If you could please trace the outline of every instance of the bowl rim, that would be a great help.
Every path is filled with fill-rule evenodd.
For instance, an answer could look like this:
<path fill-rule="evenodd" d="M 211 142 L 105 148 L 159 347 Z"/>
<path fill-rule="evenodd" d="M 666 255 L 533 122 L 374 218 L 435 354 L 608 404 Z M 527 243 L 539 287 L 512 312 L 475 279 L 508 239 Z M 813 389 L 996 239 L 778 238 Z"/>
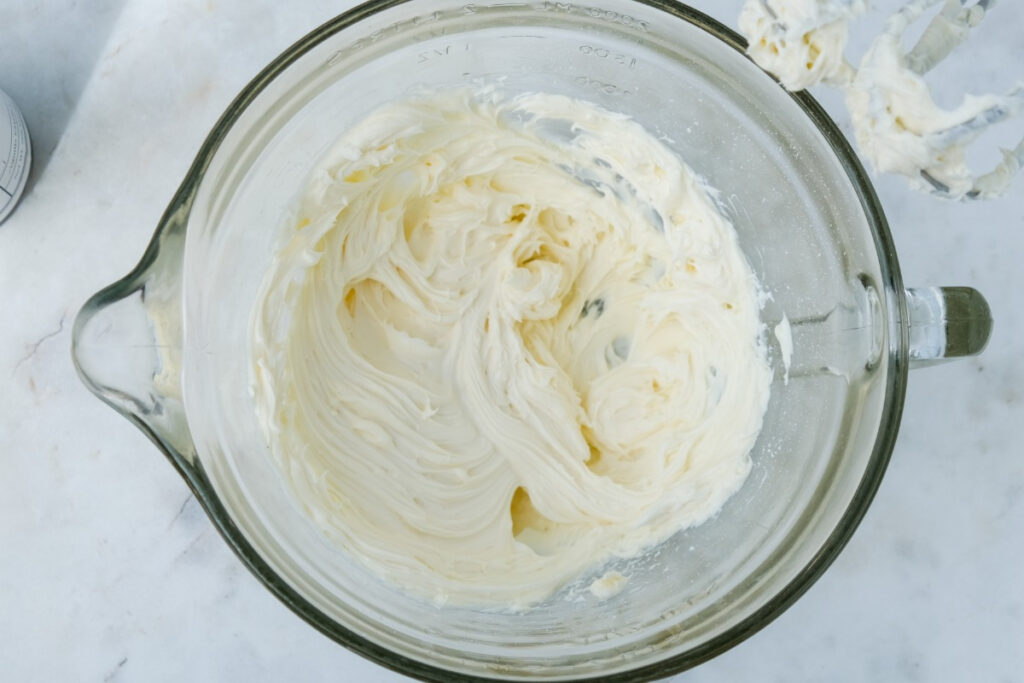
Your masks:
<path fill-rule="evenodd" d="M 810 588 L 845 547 L 867 510 L 881 482 L 893 450 L 903 410 L 909 364 L 906 302 L 895 246 L 878 197 L 854 150 L 824 109 L 807 92 L 788 93 L 824 137 L 852 183 L 874 238 L 889 314 L 888 370 L 882 412 L 883 418 L 863 476 L 839 522 L 810 560 L 782 589 L 748 617 L 703 644 L 663 660 L 618 673 L 570 679 L 580 681 L 632 682 L 666 677 L 701 664 L 734 647 L 767 626 Z M 337 623 L 285 582 L 248 541 L 218 497 L 198 458 L 176 449 L 137 416 L 105 398 L 96 386 L 78 369 L 89 387 L 151 438 L 177 469 L 229 547 L 270 592 L 302 619 L 329 638 L 373 662 L 404 675 L 431 681 L 492 681 L 501 679 L 455 672 L 399 654 L 364 637 Z M 164 214 L 142 259 L 128 275 L 91 297 L 82 312 L 98 309 L 139 282 L 158 259 L 164 231 L 184 229 L 196 194 L 211 160 L 236 121 L 271 81 L 310 50 L 329 37 L 376 14 L 401 5 L 430 0 L 370 0 L 331 19 L 299 39 L 261 70 L 237 95 L 212 128 Z M 673 0 L 620 0 L 653 8 L 701 29 L 745 55 L 748 42 L 738 33 L 699 11 Z"/>

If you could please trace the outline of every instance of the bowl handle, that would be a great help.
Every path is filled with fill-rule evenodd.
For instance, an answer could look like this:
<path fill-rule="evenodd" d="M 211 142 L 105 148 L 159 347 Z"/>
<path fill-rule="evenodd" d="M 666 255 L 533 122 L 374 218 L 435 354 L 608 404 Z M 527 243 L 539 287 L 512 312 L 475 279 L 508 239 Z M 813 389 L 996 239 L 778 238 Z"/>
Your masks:
<path fill-rule="evenodd" d="M 142 259 L 130 274 L 92 296 L 76 316 L 72 336 L 72 357 L 80 377 L 90 390 L 139 427 L 182 469 L 194 467 L 196 450 L 188 428 L 182 399 L 181 368 L 183 340 L 181 282 L 186 211 L 169 209 Z"/>
<path fill-rule="evenodd" d="M 989 340 L 993 324 L 990 308 L 984 297 L 975 289 L 968 287 L 924 287 L 905 289 L 909 324 L 909 355 L 912 368 L 929 366 L 956 358 L 976 355 L 982 352 Z"/>

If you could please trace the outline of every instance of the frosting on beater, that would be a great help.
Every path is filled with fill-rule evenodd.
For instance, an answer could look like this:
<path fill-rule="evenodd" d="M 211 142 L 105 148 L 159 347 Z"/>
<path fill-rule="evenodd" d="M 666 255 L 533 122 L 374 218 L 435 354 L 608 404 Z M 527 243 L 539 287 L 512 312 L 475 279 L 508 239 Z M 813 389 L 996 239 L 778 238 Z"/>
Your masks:
<path fill-rule="evenodd" d="M 950 199 L 986 199 L 1002 196 L 1024 164 L 1024 138 L 1011 148 L 1002 150 L 1002 160 L 986 173 L 974 173 L 967 165 L 967 147 L 991 126 L 1024 113 L 1024 83 L 1019 83 L 1004 94 L 967 95 L 958 106 L 947 110 L 936 103 L 924 76 L 963 43 L 996 3 L 989 0 L 911 0 L 890 16 L 880 34 L 873 40 L 856 70 L 844 58 L 850 21 L 868 10 L 868 0 L 746 0 L 739 19 L 739 27 L 748 40 L 748 54 L 763 68 L 775 75 L 788 90 L 795 91 L 823 83 L 843 88 L 858 147 L 876 170 L 905 176 L 913 188 Z M 912 48 L 904 49 L 903 40 L 909 26 L 938 4 L 943 7 L 935 13 Z"/>
<path fill-rule="evenodd" d="M 823 82 L 839 85 L 849 81 L 855 73 L 844 57 L 849 31 L 849 21 L 867 10 L 867 0 L 747 0 L 742 8 L 739 20 L 740 31 L 749 39 L 748 53 L 763 68 L 775 75 L 788 90 L 798 91 Z"/>

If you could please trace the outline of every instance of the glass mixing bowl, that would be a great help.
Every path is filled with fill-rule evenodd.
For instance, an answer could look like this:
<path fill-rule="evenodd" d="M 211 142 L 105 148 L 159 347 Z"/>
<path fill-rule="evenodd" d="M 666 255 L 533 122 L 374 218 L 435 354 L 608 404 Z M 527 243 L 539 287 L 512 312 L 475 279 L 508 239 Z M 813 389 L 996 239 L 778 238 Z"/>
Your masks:
<path fill-rule="evenodd" d="M 790 95 L 744 56 L 742 40 L 723 26 L 684 6 L 659 0 L 485 2 L 466 4 L 445 0 L 384 0 L 360 6 L 312 32 L 280 56 L 247 86 L 212 130 L 138 266 L 128 276 L 90 298 L 74 324 L 73 356 L 83 379 L 94 392 L 146 432 L 178 469 L 229 545 L 275 595 L 326 635 L 385 666 L 425 679 L 454 680 L 465 678 L 636 680 L 670 674 L 711 658 L 766 625 L 810 586 L 846 543 L 879 484 L 895 440 L 910 366 L 982 350 L 992 326 L 987 306 L 977 292 L 963 288 L 904 289 L 886 222 L 869 182 L 846 141 L 809 95 Z M 249 315 L 282 223 L 291 213 L 312 165 L 348 125 L 416 86 L 453 86 L 483 80 L 510 92 L 541 91 L 571 95 L 632 116 L 661 138 L 719 191 L 718 202 L 734 224 L 751 265 L 771 298 L 762 312 L 776 376 L 748 481 L 713 520 L 678 534 L 641 558 L 612 564 L 631 577 L 622 593 L 602 601 L 580 589 L 594 574 L 524 613 L 436 606 L 385 584 L 324 538 L 294 503 L 256 427 L 247 369 Z"/>

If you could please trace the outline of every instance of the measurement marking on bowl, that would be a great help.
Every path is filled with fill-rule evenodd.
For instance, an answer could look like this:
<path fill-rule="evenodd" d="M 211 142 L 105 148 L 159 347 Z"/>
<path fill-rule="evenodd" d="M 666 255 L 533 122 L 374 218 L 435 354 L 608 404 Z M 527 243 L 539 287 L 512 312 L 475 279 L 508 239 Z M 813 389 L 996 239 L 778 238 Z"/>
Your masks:
<path fill-rule="evenodd" d="M 580 6 L 589 16 L 611 22 L 620 24 L 646 32 L 649 30 L 647 22 L 635 18 L 631 16 L 602 8 L 587 6 Z"/>
<path fill-rule="evenodd" d="M 417 15 L 394 23 L 375 31 L 368 36 L 357 40 L 347 47 L 338 50 L 331 54 L 323 65 L 327 67 L 335 66 L 347 56 L 358 52 L 367 46 L 377 42 L 389 35 L 393 35 L 410 26 L 419 26 L 440 20 L 446 14 L 438 10 L 421 15 Z M 428 37 L 438 37 L 444 35 L 444 28 L 429 32 Z"/>
<path fill-rule="evenodd" d="M 634 92 L 626 89 L 621 86 L 591 78 L 589 76 L 579 75 L 574 79 L 577 84 L 588 87 L 607 95 L 621 95 L 632 96 Z"/>
<path fill-rule="evenodd" d="M 645 32 L 649 32 L 649 25 L 647 21 L 641 20 L 629 15 L 598 7 L 564 2 L 547 1 L 535 6 L 535 9 L 542 11 L 551 11 L 580 14 L 611 23 L 619 24 Z"/>
<path fill-rule="evenodd" d="M 598 58 L 612 61 L 629 69 L 633 69 L 638 62 L 637 58 L 630 55 L 619 52 L 602 47 L 587 44 L 583 44 L 578 47 L 579 52 L 585 55 L 591 55 Z"/>
<path fill-rule="evenodd" d="M 424 51 L 418 53 L 418 59 L 417 63 L 422 63 L 430 61 L 439 57 L 443 57 L 450 56 L 453 52 L 453 46 L 456 52 L 462 51 L 467 53 L 470 49 L 470 45 L 466 44 L 462 45 L 460 50 L 455 46 L 450 44 L 443 47 Z"/>
<path fill-rule="evenodd" d="M 559 2 L 545 2 L 537 7 L 542 11 L 553 11 L 571 12 L 574 6 L 571 3 Z"/>

